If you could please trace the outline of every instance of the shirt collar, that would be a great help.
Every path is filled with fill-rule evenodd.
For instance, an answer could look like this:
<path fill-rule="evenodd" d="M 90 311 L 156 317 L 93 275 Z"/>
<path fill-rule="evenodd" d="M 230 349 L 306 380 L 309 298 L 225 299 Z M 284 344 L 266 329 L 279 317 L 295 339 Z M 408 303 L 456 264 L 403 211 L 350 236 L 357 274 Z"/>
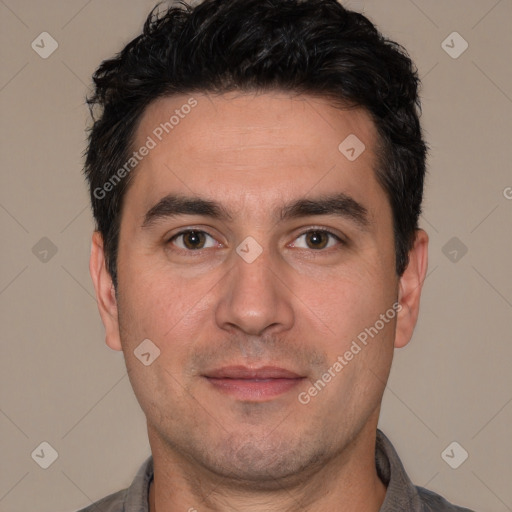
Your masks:
<path fill-rule="evenodd" d="M 412 512 L 422 510 L 421 502 L 416 488 L 409 478 L 401 461 L 397 453 L 392 444 L 382 431 L 377 428 L 375 459 L 378 476 L 387 487 L 385 498 L 379 512 L 393 512 L 397 510 L 407 510 Z"/>
<path fill-rule="evenodd" d="M 123 512 L 149 512 L 149 492 L 150 484 L 153 479 L 154 472 L 153 461 L 153 457 L 149 456 L 139 469 L 132 483 L 128 489 L 126 489 Z"/>

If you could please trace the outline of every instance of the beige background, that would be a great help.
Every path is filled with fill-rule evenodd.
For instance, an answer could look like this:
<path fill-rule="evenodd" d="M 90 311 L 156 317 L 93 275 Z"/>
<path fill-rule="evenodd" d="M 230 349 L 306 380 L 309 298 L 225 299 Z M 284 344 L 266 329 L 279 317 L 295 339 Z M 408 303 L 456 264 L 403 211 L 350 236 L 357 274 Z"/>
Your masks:
<path fill-rule="evenodd" d="M 93 0 L 0 0 L 2 61 L 0 87 L 2 110 L 2 164 L 0 193 L 1 259 L 0 288 L 1 327 L 0 504 L 1 511 L 72 511 L 128 485 L 149 451 L 144 418 L 129 386 L 122 355 L 106 348 L 88 269 L 92 221 L 81 171 L 88 112 L 83 103 L 91 75 L 101 60 L 110 56 L 136 35 L 153 3 L 149 1 Z M 384 32 L 406 46 L 417 63 L 423 80 L 424 125 L 431 149 L 423 225 L 431 235 L 430 272 L 425 285 L 420 321 L 411 344 L 397 352 L 385 397 L 380 426 L 393 441 L 413 481 L 442 494 L 455 503 L 481 511 L 503 512 L 512 510 L 511 466 L 512 382 L 512 273 L 510 268 L 512 245 L 512 76 L 510 63 L 512 0 L 477 0 L 365 0 L 347 4 L 366 13 Z M 449 467 L 440 454 L 454 440 L 470 454 L 458 470 Z M 45 471 L 30 456 L 44 440 L 58 452 L 58 459 Z M 470 44 L 467 50 L 455 60 L 444 51 L 441 44 L 455 30 Z M 58 50 L 43 60 L 30 45 L 45 30 L 58 42 Z M 454 236 L 469 249 L 462 259 L 460 249 L 444 246 Z M 38 243 L 45 236 L 58 250 L 44 256 L 45 241 Z M 459 50 L 461 42 L 447 43 Z"/>

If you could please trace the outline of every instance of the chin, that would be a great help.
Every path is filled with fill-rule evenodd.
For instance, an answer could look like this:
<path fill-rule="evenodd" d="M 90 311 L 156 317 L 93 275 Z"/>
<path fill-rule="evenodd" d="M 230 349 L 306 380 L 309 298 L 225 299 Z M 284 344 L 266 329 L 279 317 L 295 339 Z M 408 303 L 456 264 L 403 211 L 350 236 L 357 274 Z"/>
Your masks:
<path fill-rule="evenodd" d="M 324 465 L 327 457 L 326 453 L 321 450 L 314 450 L 312 446 L 305 446 L 304 442 L 291 443 L 290 441 L 264 439 L 260 440 L 230 440 L 217 446 L 216 453 L 210 452 L 203 461 L 210 471 L 225 479 L 231 480 L 233 486 L 238 488 L 265 491 L 278 490 L 290 485 L 294 485 L 305 480 L 308 475 Z"/>

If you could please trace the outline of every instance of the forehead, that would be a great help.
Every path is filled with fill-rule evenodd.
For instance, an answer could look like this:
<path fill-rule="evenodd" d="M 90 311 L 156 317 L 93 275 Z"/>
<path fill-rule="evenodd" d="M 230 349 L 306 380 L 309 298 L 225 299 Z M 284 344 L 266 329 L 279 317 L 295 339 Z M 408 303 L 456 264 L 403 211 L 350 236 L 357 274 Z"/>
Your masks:
<path fill-rule="evenodd" d="M 374 172 L 376 161 L 374 149 L 377 140 L 376 129 L 368 113 L 361 109 L 339 109 L 331 105 L 327 100 L 311 96 L 294 96 L 285 93 L 273 92 L 264 94 L 232 93 L 219 95 L 193 94 L 161 98 L 151 103 L 142 116 L 134 141 L 134 149 L 147 145 L 152 147 L 137 165 L 132 184 L 127 194 L 149 206 L 165 194 L 179 192 L 217 199 L 223 197 L 242 211 L 250 199 L 262 206 L 262 199 L 275 203 L 281 200 L 304 196 L 311 192 L 321 193 L 332 192 L 333 186 L 353 195 L 372 194 L 383 194 L 375 179 Z"/>

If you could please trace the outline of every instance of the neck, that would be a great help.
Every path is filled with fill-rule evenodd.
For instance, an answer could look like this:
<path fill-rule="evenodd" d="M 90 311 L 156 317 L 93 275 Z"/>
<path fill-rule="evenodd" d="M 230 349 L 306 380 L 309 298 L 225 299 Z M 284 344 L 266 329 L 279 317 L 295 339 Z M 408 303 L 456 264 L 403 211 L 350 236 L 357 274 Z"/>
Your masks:
<path fill-rule="evenodd" d="M 149 512 L 177 511 L 222 512 L 277 512 L 301 510 L 301 512 L 315 512 L 332 510 L 343 511 L 378 512 L 385 498 L 386 488 L 377 475 L 375 463 L 375 447 L 376 427 L 368 424 L 342 451 L 313 470 L 307 469 L 300 475 L 294 475 L 292 479 L 280 481 L 272 488 L 254 490 L 248 482 L 242 482 L 213 474 L 208 470 L 193 464 L 166 447 L 150 433 L 150 439 L 154 464 L 154 479 L 150 487 L 149 500 Z"/>

